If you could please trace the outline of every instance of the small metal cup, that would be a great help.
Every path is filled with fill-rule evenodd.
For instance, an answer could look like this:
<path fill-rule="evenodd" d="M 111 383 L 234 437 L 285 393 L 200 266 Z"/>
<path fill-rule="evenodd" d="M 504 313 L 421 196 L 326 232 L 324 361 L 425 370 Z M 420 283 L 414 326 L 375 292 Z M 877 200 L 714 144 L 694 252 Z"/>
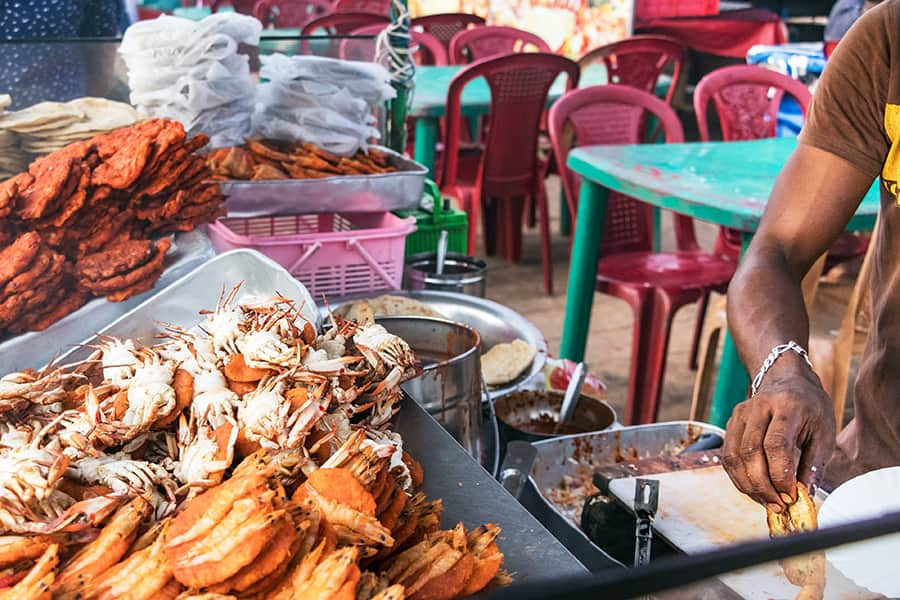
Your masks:
<path fill-rule="evenodd" d="M 437 257 L 435 253 L 417 254 L 407 259 L 404 275 L 404 289 L 411 290 L 430 290 L 454 292 L 480 297 L 486 297 L 486 280 L 487 266 L 485 262 L 479 259 L 459 254 L 448 253 L 445 260 L 444 271 L 440 276 L 436 273 Z"/>

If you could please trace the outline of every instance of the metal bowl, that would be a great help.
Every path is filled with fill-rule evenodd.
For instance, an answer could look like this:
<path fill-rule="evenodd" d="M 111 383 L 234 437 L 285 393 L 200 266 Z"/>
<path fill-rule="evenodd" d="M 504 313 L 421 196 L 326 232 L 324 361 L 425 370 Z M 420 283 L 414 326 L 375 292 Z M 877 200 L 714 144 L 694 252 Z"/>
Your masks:
<path fill-rule="evenodd" d="M 490 398 L 494 399 L 521 388 L 524 383 L 540 372 L 543 368 L 547 357 L 548 347 L 545 339 L 537 327 L 520 314 L 498 303 L 485 299 L 456 293 L 432 291 L 401 291 L 397 290 L 373 293 L 343 298 L 331 305 L 335 309 L 346 303 L 387 294 L 411 298 L 424 303 L 447 319 L 464 324 L 479 332 L 482 342 L 482 354 L 499 343 L 507 343 L 522 339 L 537 349 L 536 355 L 529 369 L 521 376 L 509 384 L 489 389 Z"/>
<path fill-rule="evenodd" d="M 616 421 L 616 414 L 613 408 L 603 400 L 581 394 L 578 399 L 570 426 L 557 431 L 560 410 L 562 405 L 564 393 L 552 390 L 520 390 L 503 396 L 495 400 L 494 407 L 500 426 L 501 439 L 505 442 L 517 439 L 530 442 L 566 435 L 604 430 L 614 425 Z"/>

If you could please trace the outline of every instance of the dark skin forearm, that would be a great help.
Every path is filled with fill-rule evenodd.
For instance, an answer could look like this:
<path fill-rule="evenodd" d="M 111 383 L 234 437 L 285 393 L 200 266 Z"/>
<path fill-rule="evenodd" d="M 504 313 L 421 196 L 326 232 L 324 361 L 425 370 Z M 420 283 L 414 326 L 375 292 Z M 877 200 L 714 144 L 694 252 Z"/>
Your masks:
<path fill-rule="evenodd" d="M 728 325 L 740 355 L 752 377 L 774 347 L 792 340 L 805 347 L 808 343 L 809 323 L 801 289 L 802 277 L 844 229 L 872 181 L 846 161 L 828 152 L 800 144 L 780 174 L 761 223 L 728 291 Z M 737 487 L 776 512 L 795 499 L 797 479 L 808 485 L 816 483 L 834 447 L 835 427 L 832 405 L 819 380 L 801 357 L 790 351 L 780 357 L 764 377 L 758 395 L 737 406 L 727 428 L 724 456 L 725 467 Z"/>

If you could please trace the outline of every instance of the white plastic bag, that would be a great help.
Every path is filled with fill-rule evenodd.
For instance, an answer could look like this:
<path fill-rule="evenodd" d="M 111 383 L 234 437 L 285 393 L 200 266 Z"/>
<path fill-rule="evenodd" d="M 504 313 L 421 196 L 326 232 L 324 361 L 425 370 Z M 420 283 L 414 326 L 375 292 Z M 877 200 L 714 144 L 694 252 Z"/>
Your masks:
<path fill-rule="evenodd" d="M 127 29 L 119 50 L 128 68 L 132 103 L 141 111 L 151 116 L 175 119 L 181 122 L 190 134 L 204 132 L 211 136 L 213 147 L 240 144 L 252 131 L 252 119 L 255 97 L 255 84 L 250 75 L 248 56 L 238 54 L 239 44 L 258 45 L 262 27 L 256 18 L 234 13 L 218 13 L 198 22 L 166 16 L 150 21 L 140 22 Z"/>

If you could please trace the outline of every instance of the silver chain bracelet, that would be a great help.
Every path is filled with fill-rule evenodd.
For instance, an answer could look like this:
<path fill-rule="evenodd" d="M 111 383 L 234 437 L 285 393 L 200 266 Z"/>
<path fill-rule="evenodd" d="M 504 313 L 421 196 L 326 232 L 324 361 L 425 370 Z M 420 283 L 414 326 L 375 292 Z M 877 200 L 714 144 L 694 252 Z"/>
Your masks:
<path fill-rule="evenodd" d="M 764 361 L 752 382 L 751 389 L 751 397 L 756 395 L 763 381 L 764 377 L 780 356 L 789 351 L 793 351 L 801 356 L 812 370 L 813 366 L 807 352 L 802 346 L 791 340 L 787 343 L 778 345 L 774 347 Z"/>

